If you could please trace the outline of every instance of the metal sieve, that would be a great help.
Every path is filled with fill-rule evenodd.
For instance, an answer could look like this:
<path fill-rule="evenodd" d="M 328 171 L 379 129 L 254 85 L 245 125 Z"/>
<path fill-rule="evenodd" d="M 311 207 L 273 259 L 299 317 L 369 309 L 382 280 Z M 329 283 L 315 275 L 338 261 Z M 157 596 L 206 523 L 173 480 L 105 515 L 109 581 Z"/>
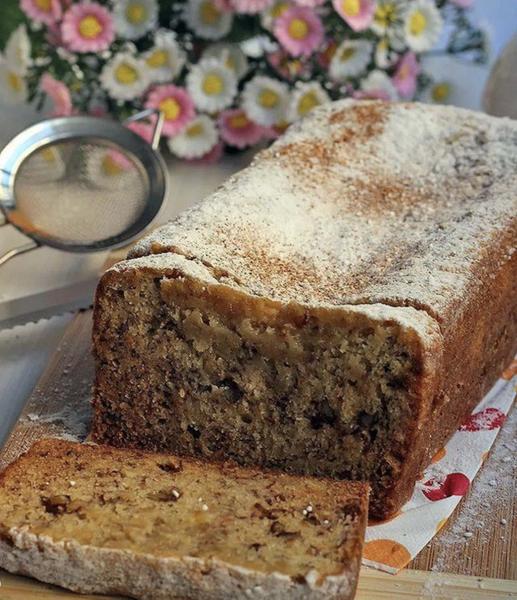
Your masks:
<path fill-rule="evenodd" d="M 167 182 L 165 165 L 157 151 L 164 116 L 158 112 L 154 127 L 152 145 L 122 124 L 106 119 L 83 116 L 50 119 L 30 127 L 15 137 L 0 153 L 0 210 L 6 219 L 0 226 L 10 224 L 30 238 L 28 242 L 0 256 L 0 266 L 13 257 L 43 245 L 70 252 L 89 252 L 122 246 L 139 235 L 155 218 L 165 198 Z M 131 117 L 131 122 L 155 115 L 157 111 L 148 110 Z"/>

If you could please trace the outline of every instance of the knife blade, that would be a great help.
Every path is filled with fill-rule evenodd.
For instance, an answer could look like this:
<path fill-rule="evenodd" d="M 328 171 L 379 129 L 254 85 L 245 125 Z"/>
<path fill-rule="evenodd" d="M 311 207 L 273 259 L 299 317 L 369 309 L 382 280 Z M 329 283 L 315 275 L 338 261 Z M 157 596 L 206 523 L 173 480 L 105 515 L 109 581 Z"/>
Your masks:
<path fill-rule="evenodd" d="M 34 322 L 57 315 L 82 309 L 89 308 L 93 303 L 94 293 L 99 278 L 96 277 L 20 298 L 10 300 L 0 303 L 0 330 L 7 329 L 30 322 Z"/>

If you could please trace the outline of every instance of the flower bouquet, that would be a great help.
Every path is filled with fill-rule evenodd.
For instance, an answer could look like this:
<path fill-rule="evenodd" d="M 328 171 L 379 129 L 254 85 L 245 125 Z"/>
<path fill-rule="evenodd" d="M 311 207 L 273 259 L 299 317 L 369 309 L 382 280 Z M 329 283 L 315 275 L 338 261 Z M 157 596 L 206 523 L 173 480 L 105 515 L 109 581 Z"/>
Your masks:
<path fill-rule="evenodd" d="M 242 149 L 276 137 L 291 123 L 307 114 L 317 105 L 342 97 L 396 99 L 411 99 L 430 92 L 433 100 L 444 100 L 448 90 L 442 82 L 433 82 L 421 68 L 421 56 L 431 52 L 461 54 L 477 62 L 485 59 L 485 38 L 468 20 L 469 0 L 105 0 L 91 1 L 55 0 L 20 0 L 25 21 L 11 33 L 0 62 L 0 92 L 12 101 L 33 101 L 40 109 L 50 97 L 53 116 L 77 114 L 109 115 L 122 120 L 145 108 L 159 109 L 164 115 L 163 137 L 172 154 L 186 160 L 217 161 L 225 148 Z M 152 125 L 137 122 L 128 126 L 148 140 Z M 447 23 L 448 36 L 442 34 Z"/>

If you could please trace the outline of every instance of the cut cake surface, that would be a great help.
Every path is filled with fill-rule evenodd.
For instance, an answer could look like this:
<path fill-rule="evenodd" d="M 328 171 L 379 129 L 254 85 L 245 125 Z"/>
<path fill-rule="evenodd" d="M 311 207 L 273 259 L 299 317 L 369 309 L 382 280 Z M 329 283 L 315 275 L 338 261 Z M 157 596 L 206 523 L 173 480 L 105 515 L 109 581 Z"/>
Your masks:
<path fill-rule="evenodd" d="M 367 485 L 244 469 L 227 463 L 216 465 L 178 457 L 49 439 L 38 442 L 0 475 L 0 567 L 82 592 L 121 594 L 144 600 L 184 599 L 209 600 L 242 598 L 307 599 L 334 598 L 344 600 L 352 599 L 357 581 L 367 510 Z"/>

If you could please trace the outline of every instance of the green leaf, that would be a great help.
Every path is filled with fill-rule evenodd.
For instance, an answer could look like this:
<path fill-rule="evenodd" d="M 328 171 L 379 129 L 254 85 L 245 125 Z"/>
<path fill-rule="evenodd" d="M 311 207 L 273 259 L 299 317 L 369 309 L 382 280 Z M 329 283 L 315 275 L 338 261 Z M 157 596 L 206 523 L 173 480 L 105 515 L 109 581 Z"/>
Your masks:
<path fill-rule="evenodd" d="M 0 50 L 3 50 L 11 33 L 19 24 L 23 22 L 24 18 L 23 14 L 20 9 L 18 0 L 1 0 L 0 19 Z"/>

